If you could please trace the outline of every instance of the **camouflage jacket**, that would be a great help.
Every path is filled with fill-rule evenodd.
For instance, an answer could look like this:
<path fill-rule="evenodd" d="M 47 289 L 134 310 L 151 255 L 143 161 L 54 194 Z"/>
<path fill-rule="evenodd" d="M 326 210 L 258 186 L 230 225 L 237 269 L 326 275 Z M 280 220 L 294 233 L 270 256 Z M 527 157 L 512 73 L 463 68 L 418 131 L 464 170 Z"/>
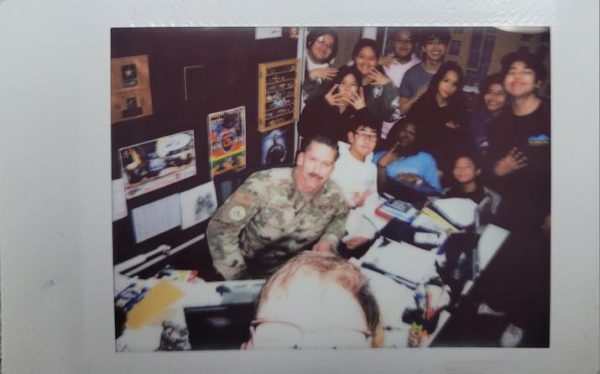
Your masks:
<path fill-rule="evenodd" d="M 304 194 L 297 189 L 294 182 L 294 168 L 278 168 L 256 172 L 251 175 L 227 200 L 214 215 L 208 225 L 207 232 L 208 245 L 216 269 L 227 279 L 238 279 L 260 277 L 266 277 L 289 259 L 301 251 L 312 247 L 317 241 L 327 241 L 335 249 L 344 233 L 344 229 L 348 211 L 341 189 L 333 181 L 328 181 L 321 190 L 313 194 Z"/>

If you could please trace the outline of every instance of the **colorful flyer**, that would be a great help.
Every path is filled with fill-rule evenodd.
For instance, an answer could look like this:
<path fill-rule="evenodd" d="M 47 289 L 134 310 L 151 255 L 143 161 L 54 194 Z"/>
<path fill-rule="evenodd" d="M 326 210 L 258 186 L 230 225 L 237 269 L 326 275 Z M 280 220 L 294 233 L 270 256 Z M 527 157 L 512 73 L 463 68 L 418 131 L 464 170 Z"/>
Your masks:
<path fill-rule="evenodd" d="M 210 143 L 210 163 L 212 176 L 220 175 L 230 171 L 238 171 L 246 168 L 246 127 L 245 106 L 235 108 L 224 111 L 212 113 L 208 115 L 208 127 Z"/>
<path fill-rule="evenodd" d="M 119 154 L 125 181 L 126 195 L 127 199 L 155 190 L 174 183 L 186 178 L 196 175 L 196 159 L 193 129 L 167 136 L 119 149 Z"/>

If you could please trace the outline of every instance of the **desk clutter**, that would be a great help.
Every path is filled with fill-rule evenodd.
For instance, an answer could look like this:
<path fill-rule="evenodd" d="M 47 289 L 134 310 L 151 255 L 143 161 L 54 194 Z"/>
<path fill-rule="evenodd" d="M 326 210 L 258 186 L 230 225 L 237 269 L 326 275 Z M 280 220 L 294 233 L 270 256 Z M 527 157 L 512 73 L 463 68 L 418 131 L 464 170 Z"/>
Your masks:
<path fill-rule="evenodd" d="M 428 347 L 450 317 L 453 310 L 490 262 L 509 234 L 506 230 L 491 224 L 478 228 L 477 207 L 471 200 L 453 198 L 432 200 L 419 210 L 407 202 L 396 200 L 381 201 L 373 213 L 384 221 L 375 241 L 361 257 L 350 259 L 368 279 L 380 309 L 382 326 L 385 333 L 383 347 Z M 117 273 L 115 280 L 115 307 L 123 316 L 122 332 L 117 339 L 117 351 L 191 350 L 196 349 L 238 349 L 248 338 L 248 326 L 254 316 L 256 299 L 265 280 L 206 282 L 194 270 L 177 270 L 167 266 L 148 279 L 132 277 L 130 272 Z"/>

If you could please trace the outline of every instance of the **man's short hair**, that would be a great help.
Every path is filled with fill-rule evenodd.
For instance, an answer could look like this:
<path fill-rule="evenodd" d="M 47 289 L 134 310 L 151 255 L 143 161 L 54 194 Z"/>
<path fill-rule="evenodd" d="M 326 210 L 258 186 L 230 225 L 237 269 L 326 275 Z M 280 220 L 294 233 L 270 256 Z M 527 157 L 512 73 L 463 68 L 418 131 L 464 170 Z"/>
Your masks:
<path fill-rule="evenodd" d="M 375 336 L 380 323 L 380 311 L 377 302 L 370 289 L 367 279 L 356 266 L 336 255 L 305 251 L 290 260 L 269 278 L 261 290 L 257 299 L 257 311 L 263 303 L 267 301 L 271 292 L 274 288 L 285 291 L 292 279 L 299 274 L 313 274 L 321 280 L 325 281 L 329 280 L 334 282 L 351 293 L 355 297 L 364 313 L 369 331 Z"/>
<path fill-rule="evenodd" d="M 420 29 L 419 33 L 418 33 L 421 46 L 423 46 L 428 42 L 436 39 L 441 41 L 445 45 L 449 44 L 451 37 L 450 31 L 446 28 L 437 27 L 435 28 L 424 28 Z"/>
<path fill-rule="evenodd" d="M 306 152 L 307 150 L 313 142 L 320 143 L 328 146 L 332 148 L 336 153 L 335 161 L 338 159 L 339 153 L 339 148 L 336 140 L 328 136 L 318 133 L 303 139 L 301 152 Z"/>
<path fill-rule="evenodd" d="M 520 50 L 510 53 L 501 58 L 501 64 L 502 68 L 501 73 L 503 78 L 506 76 L 511 66 L 514 62 L 519 61 L 523 62 L 526 66 L 534 71 L 536 79 L 536 81 L 544 81 L 547 77 L 547 70 L 542 63 L 540 59 L 533 54 L 529 52 Z"/>

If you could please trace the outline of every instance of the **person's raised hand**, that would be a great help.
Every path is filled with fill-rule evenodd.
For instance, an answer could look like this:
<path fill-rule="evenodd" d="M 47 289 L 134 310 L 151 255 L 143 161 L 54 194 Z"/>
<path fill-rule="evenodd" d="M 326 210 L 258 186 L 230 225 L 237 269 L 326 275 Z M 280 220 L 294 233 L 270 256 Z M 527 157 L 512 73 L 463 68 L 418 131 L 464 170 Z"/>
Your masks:
<path fill-rule="evenodd" d="M 309 72 L 309 76 L 311 80 L 315 80 L 319 79 L 326 80 L 330 80 L 334 78 L 337 74 L 339 69 L 331 67 L 326 67 L 328 68 L 318 68 L 314 69 Z"/>
<path fill-rule="evenodd" d="M 501 159 L 495 164 L 493 172 L 498 176 L 504 176 L 523 168 L 527 166 L 527 158 L 519 149 L 515 147 L 510 150 L 506 156 Z"/>

